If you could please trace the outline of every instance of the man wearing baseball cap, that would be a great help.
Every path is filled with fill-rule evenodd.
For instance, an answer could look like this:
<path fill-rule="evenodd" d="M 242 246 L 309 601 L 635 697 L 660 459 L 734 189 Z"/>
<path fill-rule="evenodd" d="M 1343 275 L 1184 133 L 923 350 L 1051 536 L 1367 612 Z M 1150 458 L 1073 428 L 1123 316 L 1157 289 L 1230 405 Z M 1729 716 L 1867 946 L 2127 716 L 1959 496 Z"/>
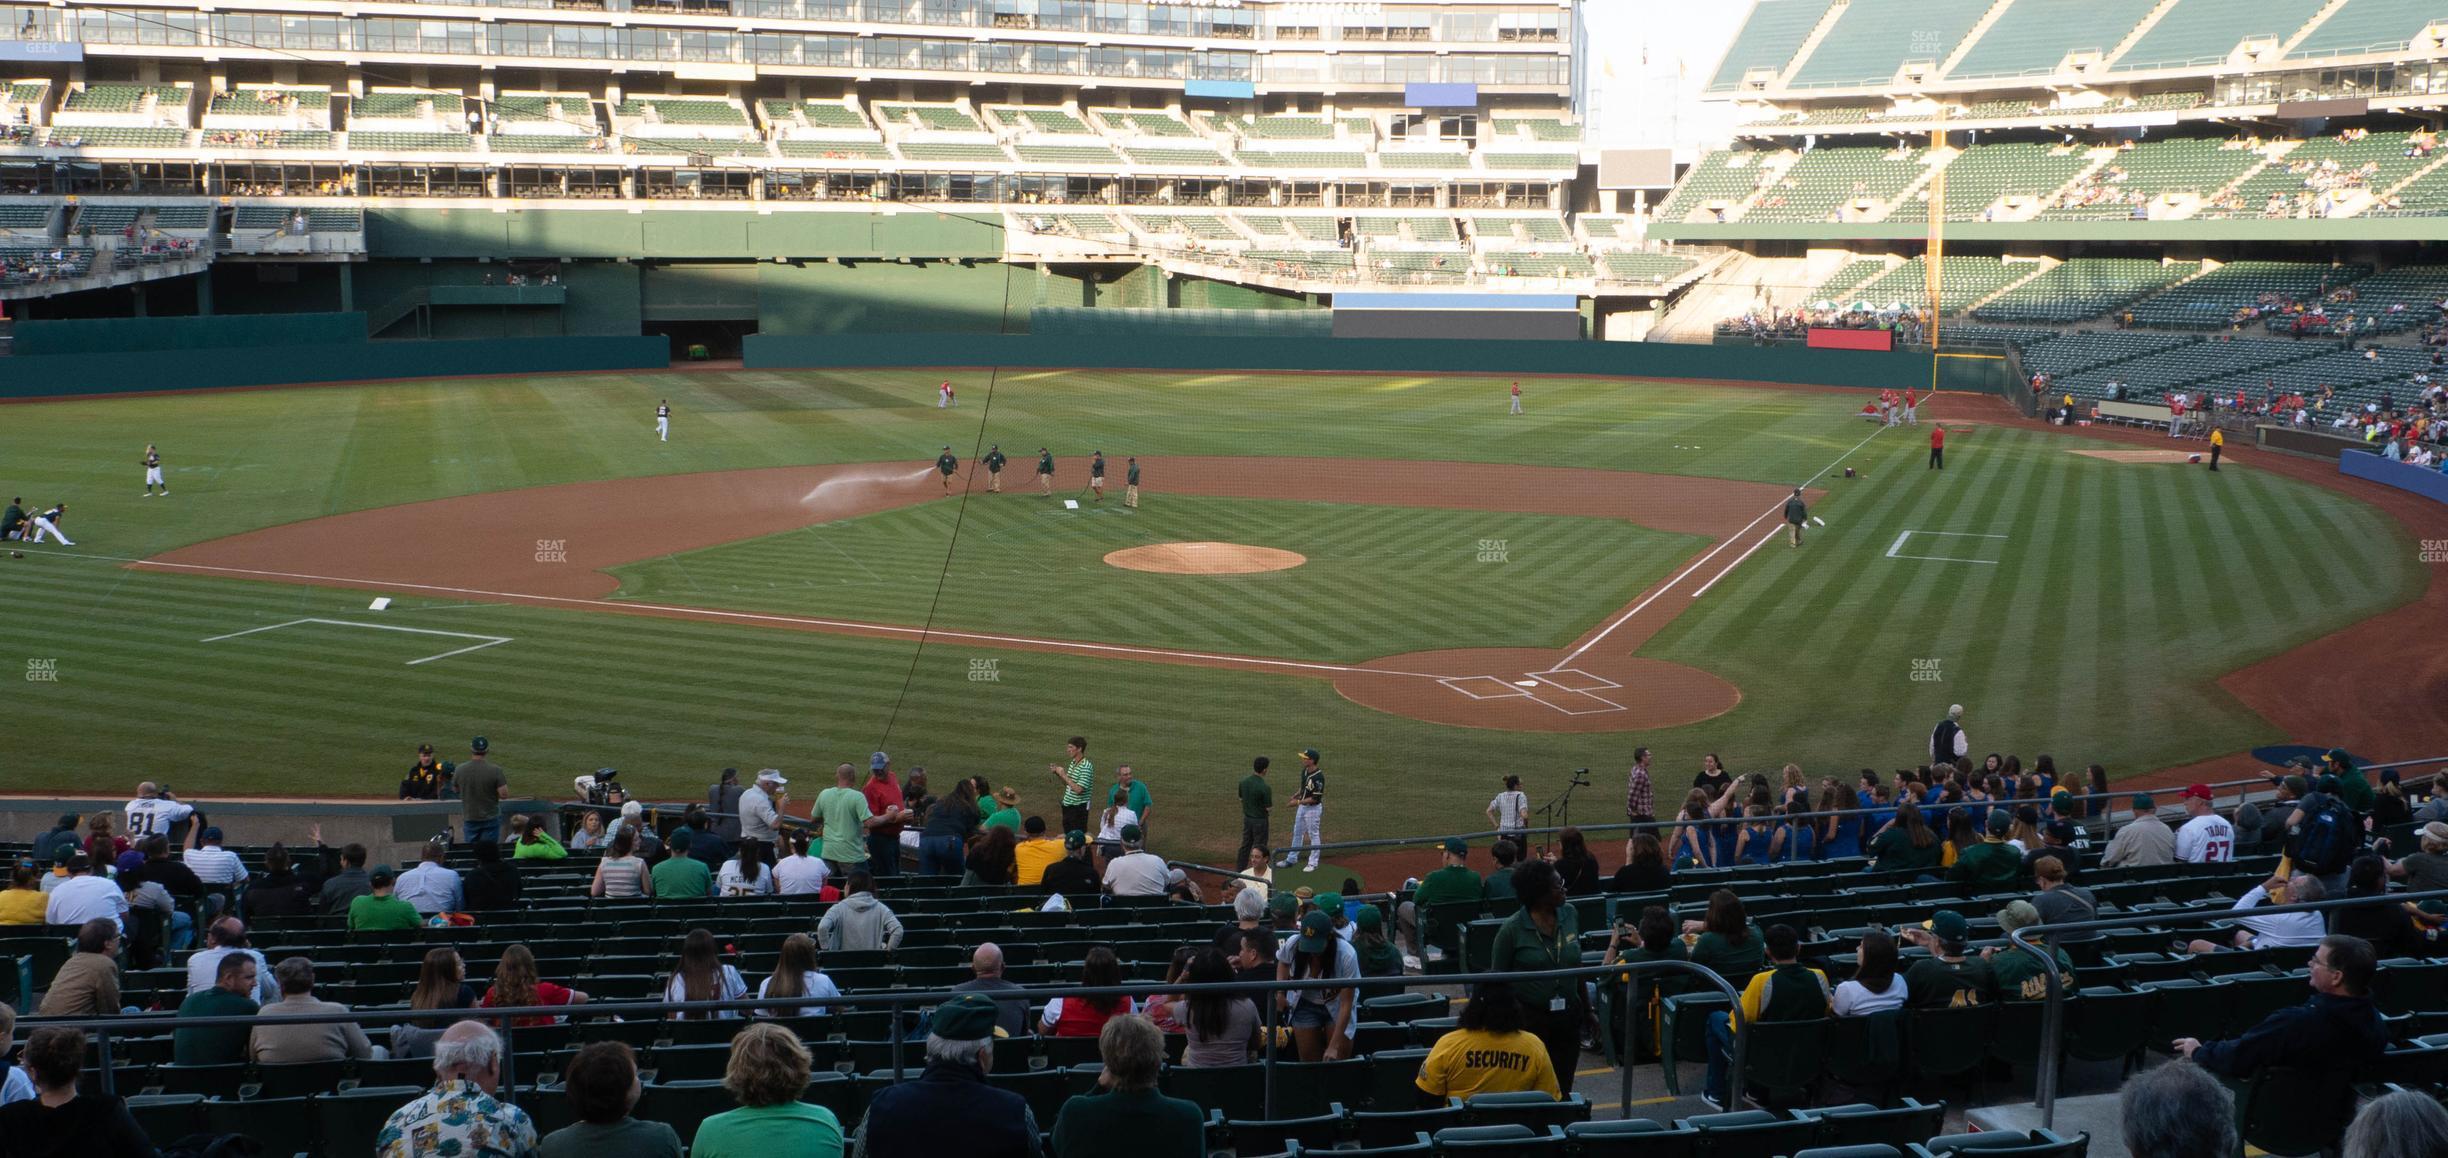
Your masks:
<path fill-rule="evenodd" d="M 2189 819 L 2174 834 L 2174 854 L 2177 860 L 2194 864 L 2231 863 L 2235 858 L 2235 833 L 2232 825 L 2212 809 L 2212 789 L 2205 784 L 2195 783 L 2183 789 L 2180 799 Z"/>
<path fill-rule="evenodd" d="M 2416 832 L 2419 850 L 2389 864 L 2389 875 L 2405 880 L 2410 891 L 2435 891 L 2448 888 L 2448 823 L 2433 821 L 2422 825 Z"/>
<path fill-rule="evenodd" d="M 1957 860 L 1947 871 L 1947 879 L 1980 887 L 2013 887 L 2020 879 L 2024 862 L 2007 839 L 2012 830 L 2013 816 L 2004 808 L 1992 808 L 1987 813 L 1984 838 L 1971 846 L 1957 851 Z"/>
<path fill-rule="evenodd" d="M 981 993 L 964 993 L 934 1008 L 924 1048 L 925 1068 L 918 1080 L 897 1083 L 875 1092 L 852 1151 L 870 1158 L 933 1158 L 955 1147 L 964 1158 L 1038 1158 L 1040 1129 L 1024 1096 L 988 1084 L 999 1010 L 996 1001 Z"/>
<path fill-rule="evenodd" d="M 1901 930 L 1904 940 L 1929 949 L 1932 956 L 1914 963 L 1904 974 L 1911 1008 L 1961 1008 L 1987 1004 L 1995 1000 L 1996 990 L 1992 969 L 1986 959 L 1966 956 L 1970 928 L 1966 919 L 1955 910 L 1940 910 L 1920 927 Z"/>
<path fill-rule="evenodd" d="M 1981 957 L 1989 962 L 1997 992 L 2002 1000 L 2044 1000 L 2047 995 L 2047 972 L 2031 954 L 2011 945 L 1983 949 Z M 2001 934 L 2011 934 L 2020 929 L 2042 923 L 2041 913 L 2031 901 L 2017 900 L 2003 907 L 1995 915 Z M 2061 972 L 2061 985 L 2071 988 L 2074 984 L 2074 963 L 2066 953 L 2040 934 L 2031 939 L 2051 955 Z"/>
<path fill-rule="evenodd" d="M 498 842 L 500 833 L 499 807 L 509 790 L 505 772 L 489 760 L 489 740 L 480 734 L 470 742 L 471 759 L 457 767 L 455 781 L 463 806 L 464 838 L 467 843 Z"/>
<path fill-rule="evenodd" d="M 1161 897 L 1169 888 L 1169 867 L 1162 858 L 1146 852 L 1141 848 L 1142 832 L 1136 825 L 1126 825 L 1119 830 L 1123 852 L 1107 863 L 1102 882 L 1106 891 L 1117 897 Z"/>
<path fill-rule="evenodd" d="M 2102 868 L 2166 866 L 2175 862 L 2176 834 L 2156 814 L 2155 800 L 2149 793 L 2137 793 L 2130 799 L 2135 818 L 2112 838 L 2102 858 Z"/>
<path fill-rule="evenodd" d="M 902 821 L 909 816 L 903 791 L 893 776 L 888 754 L 878 750 L 871 755 L 868 780 L 862 790 L 872 817 L 881 822 L 867 828 L 868 867 L 871 874 L 880 878 L 900 874 Z"/>
<path fill-rule="evenodd" d="M 1305 748 L 1300 753 L 1302 762 L 1298 788 L 1292 799 L 1295 810 L 1293 832 L 1278 867 L 1291 867 L 1301 848 L 1307 848 L 1306 871 L 1314 872 L 1318 868 L 1321 852 L 1316 846 L 1321 843 L 1322 806 L 1325 787 L 1325 775 L 1320 765 L 1320 753 L 1314 748 Z"/>
<path fill-rule="evenodd" d="M 2026 853 L 2022 862 L 2025 873 L 2036 878 L 2035 867 L 2042 860 L 2055 859 L 2064 864 L 2066 879 L 2073 880 L 2077 878 L 2080 856 L 2073 847 L 2080 832 L 2070 820 L 2059 817 L 2050 819 L 2041 828 L 2041 846 Z"/>
<path fill-rule="evenodd" d="M 1434 906 L 1444 904 L 1480 904 L 1485 884 L 1479 875 L 1468 867 L 1468 845 L 1458 838 L 1448 838 L 1442 844 L 1443 862 L 1441 867 L 1420 880 L 1413 890 L 1412 899 L 1401 904 L 1396 913 L 1397 932 L 1413 956 L 1426 960 L 1425 948 L 1420 942 L 1421 916 Z"/>
<path fill-rule="evenodd" d="M 1041 881 L 1047 893 L 1063 895 L 1067 898 L 1094 896 L 1099 890 L 1101 882 L 1096 869 L 1091 861 L 1087 838 L 1084 830 L 1072 829 L 1063 837 L 1064 857 L 1045 868 Z"/>

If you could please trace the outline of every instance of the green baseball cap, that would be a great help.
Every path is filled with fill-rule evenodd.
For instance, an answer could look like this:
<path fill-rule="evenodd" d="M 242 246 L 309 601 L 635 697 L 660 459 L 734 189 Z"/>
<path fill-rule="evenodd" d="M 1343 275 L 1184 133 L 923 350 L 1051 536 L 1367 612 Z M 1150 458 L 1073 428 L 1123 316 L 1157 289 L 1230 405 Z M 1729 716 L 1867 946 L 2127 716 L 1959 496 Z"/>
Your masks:
<path fill-rule="evenodd" d="M 1331 919 L 1324 911 L 1312 911 L 1303 917 L 1300 924 L 1300 934 L 1296 942 L 1296 951 L 1305 954 L 1314 954 L 1326 951 L 1334 939 Z"/>
<path fill-rule="evenodd" d="M 1383 929 L 1383 912 L 1375 905 L 1363 905 L 1354 921 L 1364 931 L 1377 931 Z"/>
<path fill-rule="evenodd" d="M 1928 921 L 1924 922 L 1923 927 L 1931 932 L 1941 941 L 1949 944 L 1960 945 L 1968 940 L 1969 931 L 1968 922 L 1962 914 L 1953 910 L 1940 910 Z"/>
<path fill-rule="evenodd" d="M 931 1018 L 929 1031 L 932 1035 L 952 1041 L 977 1041 L 989 1039 L 997 1035 L 997 1006 L 994 1000 L 976 992 L 961 995 L 936 1007 Z"/>
<path fill-rule="evenodd" d="M 1068 830 L 1064 836 L 1065 849 L 1076 850 L 1084 847 L 1087 842 L 1086 834 L 1081 830 Z"/>
<path fill-rule="evenodd" d="M 1267 903 L 1267 909 L 1270 915 L 1280 917 L 1291 917 L 1299 912 L 1299 902 L 1289 893 L 1278 892 L 1271 895 Z"/>
<path fill-rule="evenodd" d="M 1443 850 L 1446 854 L 1460 857 L 1467 856 L 1469 850 L 1466 842 L 1459 838 L 1448 838 L 1443 843 Z"/>
<path fill-rule="evenodd" d="M 2142 812 L 2155 810 L 2155 799 L 2150 793 L 2135 793 L 2131 799 L 2131 806 L 2135 811 Z"/>
<path fill-rule="evenodd" d="M 1334 892 L 1318 893 L 1313 900 L 1318 909 L 1329 914 L 1341 914 L 1344 902 L 1341 894 Z"/>

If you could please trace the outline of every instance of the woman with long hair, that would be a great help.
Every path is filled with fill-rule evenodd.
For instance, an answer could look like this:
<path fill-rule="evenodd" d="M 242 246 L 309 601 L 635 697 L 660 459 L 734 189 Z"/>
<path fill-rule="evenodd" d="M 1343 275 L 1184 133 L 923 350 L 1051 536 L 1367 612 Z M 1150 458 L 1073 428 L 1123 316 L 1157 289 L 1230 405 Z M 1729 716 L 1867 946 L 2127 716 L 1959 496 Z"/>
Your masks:
<path fill-rule="evenodd" d="M 747 988 L 737 969 L 721 960 L 722 947 L 707 929 L 693 929 L 685 937 L 678 966 L 667 986 L 665 1000 L 675 1002 L 738 1001 L 746 996 Z M 737 1009 L 715 1011 L 703 1010 L 677 1011 L 670 1016 L 685 1020 L 738 1019 L 741 1015 Z M 752 842 L 742 842 L 743 851 Z"/>
<path fill-rule="evenodd" d="M 938 799 L 928 813 L 918 835 L 919 871 L 924 874 L 959 876 L 965 871 L 966 845 L 982 824 L 974 779 L 955 779 L 947 793 Z"/>
<path fill-rule="evenodd" d="M 1513 840 L 1517 847 L 1528 847 L 1526 841 L 1529 812 L 1528 798 L 1521 788 L 1521 778 L 1517 775 L 1505 775 L 1502 780 L 1503 788 L 1491 801 L 1486 810 L 1499 839 Z"/>
<path fill-rule="evenodd" d="M 1787 763 L 1781 771 L 1782 781 L 1776 800 L 1776 805 L 1780 811 L 1799 800 L 1807 803 L 1809 792 L 1803 770 L 1796 763 Z"/>
<path fill-rule="evenodd" d="M 825 862 L 812 854 L 816 849 L 814 838 L 804 830 L 791 830 L 780 833 L 780 841 L 785 854 L 771 867 L 777 895 L 811 895 L 823 900 L 837 900 L 840 894 L 827 885 L 832 870 Z"/>
<path fill-rule="evenodd" d="M 636 834 L 635 829 L 624 829 L 613 836 L 606 856 L 599 860 L 590 889 L 590 895 L 598 898 L 625 899 L 652 896 L 652 880 L 645 860 L 635 854 Z"/>
<path fill-rule="evenodd" d="M 1946 816 L 1948 834 L 1942 849 L 1940 867 L 1952 867 L 1963 852 L 1979 843 L 1980 839 L 1973 825 L 1969 810 L 1961 807 L 1948 809 Z"/>
<path fill-rule="evenodd" d="M 1695 776 L 1694 787 L 1704 792 L 1706 797 L 1713 800 L 1725 792 L 1733 780 L 1718 754 L 1713 752 L 1704 754 L 1701 771 Z"/>
<path fill-rule="evenodd" d="M 1671 869 L 1666 859 L 1664 848 L 1654 830 L 1643 829 L 1636 832 L 1626 843 L 1626 863 L 1609 879 L 1608 892 L 1638 893 L 1663 891 L 1671 887 Z"/>
<path fill-rule="evenodd" d="M 1205 1068 L 1245 1064 L 1255 1055 L 1260 1027 L 1259 1014 L 1249 998 L 1230 991 L 1195 991 L 1187 995 L 1185 1015 L 1181 1017 L 1186 1040 L 1181 1065 L 1191 1068 Z M 1222 951 L 1210 945 L 1194 952 L 1185 979 L 1194 986 L 1227 984 L 1237 980 L 1231 964 Z"/>
<path fill-rule="evenodd" d="M 2033 766 L 2033 772 L 2040 782 L 2038 795 L 2045 797 L 2053 793 L 2059 780 L 2052 756 L 2046 753 L 2042 753 L 2036 756 Z"/>
<path fill-rule="evenodd" d="M 1350 1056 L 1352 1028 L 1355 1022 L 1356 990 L 1348 985 L 1277 992 L 1273 995 L 1292 1033 L 1296 1051 L 1302 1061 L 1337 1060 Z M 1336 933 L 1333 917 L 1323 910 L 1312 910 L 1302 915 L 1296 934 L 1286 938 L 1277 955 L 1277 980 L 1357 980 L 1360 974 L 1356 949 Z"/>
<path fill-rule="evenodd" d="M 2370 943 L 2379 960 L 2423 955 L 2423 942 L 2403 904 L 2340 908 L 2330 912 L 2330 933 L 2360 937 Z M 2347 898 L 2378 896 L 2388 891 L 2388 863 L 2383 856 L 2367 853 L 2353 859 L 2347 872 Z"/>
<path fill-rule="evenodd" d="M 1137 1012 L 1136 1003 L 1128 995 L 1087 997 L 1055 997 L 1046 1002 L 1039 1031 L 1043 1036 L 1095 1038 L 1111 1018 Z M 1119 958 L 1111 948 L 1100 945 L 1090 949 L 1084 957 L 1079 984 L 1083 987 L 1112 987 L 1124 984 Z"/>
<path fill-rule="evenodd" d="M 1819 846 L 1822 857 L 1826 859 L 1847 859 L 1861 855 L 1862 816 L 1857 815 L 1824 816 L 1820 821 Z M 1853 788 L 1831 778 L 1824 781 L 1817 808 L 1822 813 L 1847 812 L 1860 808 L 1859 797 Z"/>
<path fill-rule="evenodd" d="M 88 833 L 84 847 L 97 875 L 105 874 L 106 866 L 114 865 L 118 857 L 129 850 L 130 844 L 125 838 L 113 835 L 113 818 L 110 812 L 96 812 L 87 819 Z"/>
<path fill-rule="evenodd" d="M 1763 865 L 1773 863 L 1773 846 L 1778 830 L 1767 805 L 1756 801 L 1744 809 L 1744 822 L 1738 830 L 1735 861 L 1740 864 Z"/>
<path fill-rule="evenodd" d="M 1872 870 L 1881 872 L 1902 871 L 1930 872 L 1938 868 L 1943 852 L 1939 836 L 1925 822 L 1921 808 L 1909 800 L 1898 803 L 1895 822 L 1880 834 L 1871 846 Z"/>
<path fill-rule="evenodd" d="M 512 944 L 504 950 L 489 987 L 479 1003 L 480 1008 L 511 1008 L 584 1004 L 589 999 L 586 993 L 541 980 L 537 964 L 531 950 L 523 944 Z M 560 1023 L 564 1018 L 552 1015 L 534 1015 L 512 1019 L 514 1029 Z"/>
<path fill-rule="evenodd" d="M 1186 1000 L 1182 995 L 1160 993 L 1149 997 L 1140 1011 L 1163 1032 L 1172 1034 L 1184 1032 L 1180 1017 Z M 1196 955 L 1197 947 L 1183 946 L 1176 949 L 1169 960 L 1164 981 L 1168 985 L 1185 984 L 1189 965 Z"/>
<path fill-rule="evenodd" d="M 966 855 L 963 885 L 1008 886 L 1016 883 L 1016 839 L 1012 830 L 999 825 L 986 828 Z"/>
<path fill-rule="evenodd" d="M 1903 1008 L 1908 992 L 1899 965 L 1899 957 L 1895 939 L 1884 930 L 1874 929 L 1864 934 L 1857 948 L 1857 966 L 1853 977 L 1837 987 L 1833 997 L 1835 1015 L 1839 1017 L 1858 1016 Z"/>
<path fill-rule="evenodd" d="M 608 843 L 604 820 L 600 811 L 590 808 L 582 813 L 578 830 L 572 836 L 567 847 L 571 850 L 584 850 L 600 848 Z"/>
<path fill-rule="evenodd" d="M 735 856 L 722 864 L 717 875 L 717 895 L 727 897 L 774 895 L 776 883 L 774 875 L 765 862 L 766 852 L 762 841 L 741 841 L 735 851 Z"/>
<path fill-rule="evenodd" d="M 1682 823 L 1673 830 L 1673 863 L 1678 867 L 1716 867 L 1715 843 L 1709 831 L 1712 826 L 1704 823 L 1708 817 L 1708 804 L 1699 790 L 1694 789 L 1681 811 Z"/>
<path fill-rule="evenodd" d="M 1697 936 L 1690 946 L 1689 959 L 1731 980 L 1747 977 L 1765 965 L 1764 944 L 1759 928 L 1751 922 L 1739 897 L 1730 890 L 1720 888 L 1711 893 L 1703 920 L 1685 922 L 1684 933 Z"/>
<path fill-rule="evenodd" d="M 1551 864 L 1534 860 L 1517 869 L 1513 880 L 1522 908 L 1506 919 L 1494 935 L 1488 971 L 1503 973 L 1537 973 L 1575 967 L 1581 963 L 1580 934 L 1577 911 L 1569 903 L 1564 883 Z M 1581 1028 L 1589 1013 L 1580 981 L 1524 980 L 1514 982 L 1515 994 L 1522 1004 L 1525 1028 L 1543 1042 L 1559 1086 L 1559 1096 L 1569 1096 L 1580 1052 Z"/>
<path fill-rule="evenodd" d="M 1555 868 L 1565 882 L 1569 894 L 1573 896 L 1593 895 L 1599 893 L 1601 887 L 1598 862 L 1587 848 L 1585 837 L 1577 827 L 1567 826 L 1558 833 L 1558 849 L 1554 859 Z"/>
<path fill-rule="evenodd" d="M 2107 773 L 2103 765 L 2094 762 L 2085 769 L 2086 793 L 2082 801 L 2081 815 L 2086 818 L 2106 817 L 2110 804 L 2110 792 Z M 2382 820 L 2383 824 L 2400 823 L 2409 817 L 2401 817 L 2396 821 Z"/>
<path fill-rule="evenodd" d="M 436 947 L 426 953 L 421 963 L 419 977 L 412 991 L 408 1008 L 419 1011 L 461 1011 L 475 1007 L 479 997 L 466 982 L 464 961 L 454 948 Z M 393 1027 L 390 1038 L 390 1052 L 393 1057 L 429 1057 L 443 1030 L 460 1018 L 454 1015 L 401 1023 Z"/>
<path fill-rule="evenodd" d="M 1806 797 L 1792 801 L 1784 807 L 1784 820 L 1774 828 L 1770 843 L 1770 862 L 1777 863 L 1811 862 L 1818 859 L 1818 826 L 1809 818 L 1810 804 Z"/>
<path fill-rule="evenodd" d="M 2026 855 L 2042 846 L 2039 829 L 2040 816 L 2036 805 L 2025 804 L 2016 807 L 2013 823 L 2010 827 L 2008 843 Z"/>
<path fill-rule="evenodd" d="M 1977 773 L 1984 778 L 2000 774 L 2004 765 L 2003 756 L 1999 753 L 1994 751 L 1986 755 Z"/>
<path fill-rule="evenodd" d="M 1383 910 L 1373 903 L 1359 903 L 1358 915 L 1353 922 L 1356 928 L 1351 942 L 1358 959 L 1361 976 L 1365 978 L 1399 978 L 1405 975 L 1401 951 L 1385 935 Z"/>
<path fill-rule="evenodd" d="M 816 942 L 806 933 L 794 933 L 783 941 L 774 971 L 761 982 L 757 993 L 758 999 L 779 998 L 838 998 L 840 992 L 833 981 L 820 970 Z M 761 1010 L 759 1015 L 778 1019 L 802 1016 L 822 1016 L 828 1007 L 816 1005 L 793 1008 L 781 1007 Z"/>

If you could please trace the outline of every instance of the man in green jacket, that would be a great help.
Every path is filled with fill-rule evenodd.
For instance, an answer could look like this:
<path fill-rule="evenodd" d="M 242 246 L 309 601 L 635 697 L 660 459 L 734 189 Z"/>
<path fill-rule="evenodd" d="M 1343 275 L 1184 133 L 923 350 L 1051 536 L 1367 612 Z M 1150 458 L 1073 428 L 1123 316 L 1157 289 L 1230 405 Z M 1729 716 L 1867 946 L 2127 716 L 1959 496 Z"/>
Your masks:
<path fill-rule="evenodd" d="M 1420 881 L 1413 891 L 1412 899 L 1400 905 L 1397 916 L 1398 931 L 1415 955 L 1425 955 L 1419 934 L 1426 914 L 1433 906 L 1460 903 L 1479 904 L 1484 896 L 1484 881 L 1467 865 L 1468 847 L 1460 838 L 1448 838 L 1443 845 L 1443 865 Z"/>
<path fill-rule="evenodd" d="M 1242 810 L 1243 832 L 1236 861 L 1231 867 L 1236 871 L 1245 871 L 1252 848 L 1272 852 L 1268 845 L 1270 812 L 1273 801 L 1271 786 L 1265 778 L 1270 762 L 1267 756 L 1256 756 L 1252 762 L 1252 772 L 1239 783 L 1238 794 Z"/>
<path fill-rule="evenodd" d="M 369 877 L 372 893 L 352 899 L 348 912 L 350 931 L 412 931 L 422 927 L 424 918 L 412 904 L 393 896 L 394 872 L 386 867 L 374 870 Z"/>
<path fill-rule="evenodd" d="M 256 958 L 246 952 L 232 951 L 218 960 L 215 985 L 188 996 L 177 1009 L 180 1017 L 254 1016 L 260 1009 L 253 996 L 257 989 L 259 968 Z M 246 1062 L 251 1025 L 240 1024 L 232 1026 L 179 1028 L 174 1031 L 174 1063 L 178 1065 L 214 1065 Z"/>
<path fill-rule="evenodd" d="M 1204 1158 L 1204 1112 L 1196 1103 L 1163 1095 L 1156 1090 L 1165 1048 L 1163 1034 L 1143 1015 L 1124 1015 L 1108 1020 L 1099 1036 L 1099 1050 L 1103 1065 L 1093 1093 L 1072 1097 L 1061 1107 L 1053 1132 L 1055 1153 L 1070 1158 Z"/>
<path fill-rule="evenodd" d="M 2021 879 L 2023 857 L 2006 839 L 2012 825 L 2012 815 L 2004 808 L 1992 808 L 1987 815 L 1985 838 L 1969 848 L 1958 850 L 1956 861 L 1947 874 L 1948 880 L 1979 886 L 2016 887 Z"/>

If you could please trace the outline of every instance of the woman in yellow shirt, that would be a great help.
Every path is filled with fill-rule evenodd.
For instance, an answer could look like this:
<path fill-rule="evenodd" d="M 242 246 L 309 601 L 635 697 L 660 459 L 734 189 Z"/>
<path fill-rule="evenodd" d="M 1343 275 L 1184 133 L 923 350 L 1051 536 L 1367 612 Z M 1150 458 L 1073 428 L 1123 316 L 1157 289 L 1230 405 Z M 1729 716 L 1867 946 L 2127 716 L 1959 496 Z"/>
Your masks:
<path fill-rule="evenodd" d="M 47 897 L 40 889 L 40 871 L 31 863 L 21 862 L 15 866 L 11 886 L 0 894 L 0 925 L 42 925 L 45 920 Z"/>

